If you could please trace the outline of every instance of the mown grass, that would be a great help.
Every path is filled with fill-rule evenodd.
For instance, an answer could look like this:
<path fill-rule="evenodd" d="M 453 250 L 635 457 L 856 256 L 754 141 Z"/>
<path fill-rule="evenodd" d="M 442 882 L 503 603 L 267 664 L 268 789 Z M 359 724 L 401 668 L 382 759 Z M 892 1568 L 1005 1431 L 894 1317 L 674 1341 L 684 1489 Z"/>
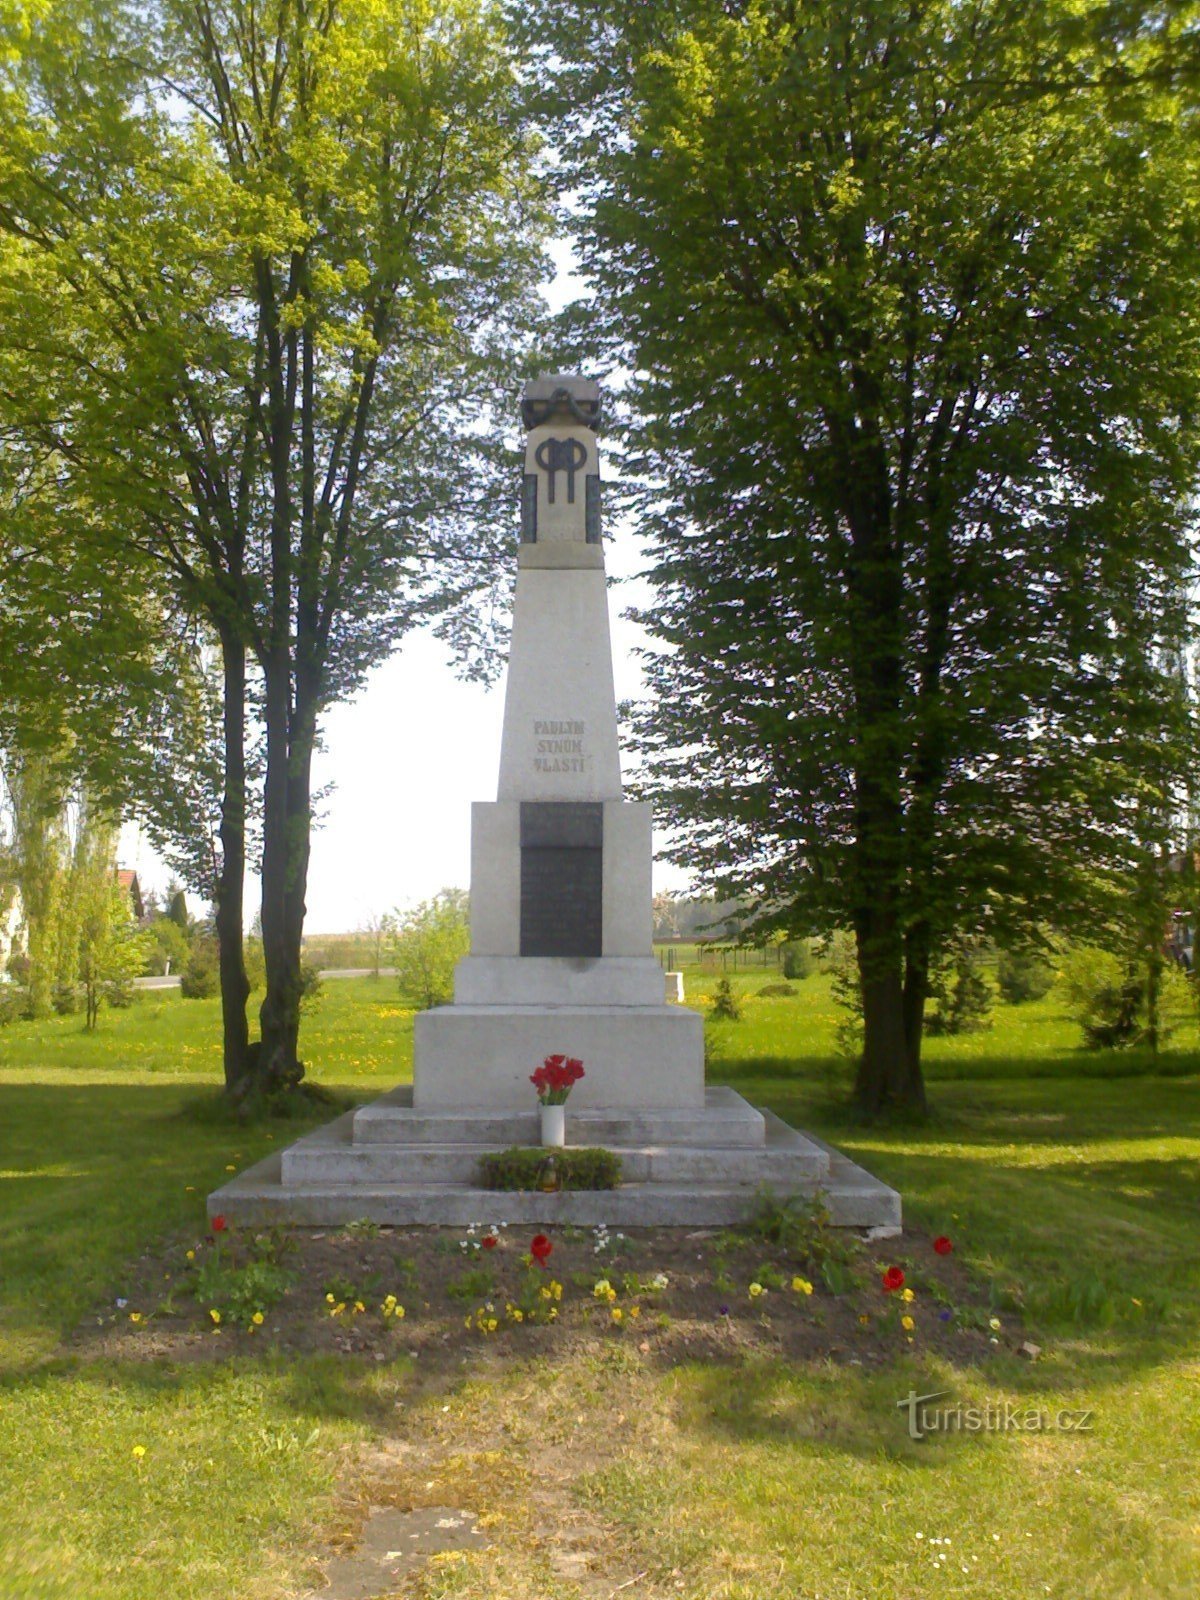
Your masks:
<path fill-rule="evenodd" d="M 155 992 L 85 1037 L 75 1017 L 0 1031 L 0 1596 L 8 1600 L 202 1600 L 246 1592 L 281 1600 L 317 1582 L 312 1557 L 350 1527 L 366 1494 L 355 1452 L 386 1450 L 368 1488 L 378 1502 L 466 1505 L 486 1517 L 491 1549 L 431 1566 L 406 1592 L 431 1596 L 594 1597 L 631 1578 L 630 1596 L 747 1600 L 935 1596 L 1174 1599 L 1200 1589 L 1200 1423 L 1194 1401 L 1200 1370 L 1200 1091 L 1193 1034 L 1182 1027 L 1162 1061 L 1085 1056 L 1052 1000 L 999 1016 L 990 1034 L 930 1042 L 933 1119 L 920 1129 L 865 1129 L 846 1114 L 825 980 L 809 979 L 789 999 L 750 999 L 743 1022 L 709 1028 L 712 1075 L 837 1142 L 903 1192 L 909 1225 L 950 1234 L 1010 1327 L 1019 1316 L 1045 1353 L 1032 1365 L 1001 1348 L 982 1366 L 928 1359 L 917 1344 L 884 1372 L 840 1364 L 727 1366 L 707 1359 L 665 1370 L 629 1342 L 575 1362 L 528 1362 L 512 1354 L 433 1385 L 402 1359 L 380 1365 L 269 1353 L 190 1363 L 93 1355 L 61 1341 L 117 1296 L 144 1249 L 200 1229 L 206 1190 L 303 1126 L 233 1128 L 192 1114 L 197 1092 L 218 1081 L 215 1004 Z M 319 1082 L 364 1097 L 404 1079 L 411 1069 L 411 1014 L 387 980 L 339 980 L 305 1027 L 305 1053 Z M 910 1389 L 1093 1411 L 1092 1430 L 908 1440 L 896 1401 Z M 593 1557 L 585 1575 L 563 1562 L 563 1550 L 584 1548 Z M 713 974 L 688 973 L 693 998 Z"/>

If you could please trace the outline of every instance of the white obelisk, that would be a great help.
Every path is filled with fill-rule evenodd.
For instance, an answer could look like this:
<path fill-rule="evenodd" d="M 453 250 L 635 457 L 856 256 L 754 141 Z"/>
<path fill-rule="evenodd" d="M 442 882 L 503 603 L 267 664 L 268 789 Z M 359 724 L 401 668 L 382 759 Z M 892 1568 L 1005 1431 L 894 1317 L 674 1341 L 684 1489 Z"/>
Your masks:
<path fill-rule="evenodd" d="M 583 1058 L 586 1076 L 571 1094 L 573 1107 L 688 1109 L 703 1106 L 703 1038 L 699 1015 L 665 1003 L 663 974 L 651 948 L 651 808 L 623 801 L 600 513 L 599 386 L 578 377 L 552 376 L 528 384 L 522 408 L 527 434 L 518 566 L 497 799 L 472 807 L 471 953 L 457 968 L 454 1004 L 418 1015 L 415 1025 L 414 1107 L 464 1106 L 524 1109 L 532 1103 L 529 1075 L 547 1054 L 561 1052 Z"/>

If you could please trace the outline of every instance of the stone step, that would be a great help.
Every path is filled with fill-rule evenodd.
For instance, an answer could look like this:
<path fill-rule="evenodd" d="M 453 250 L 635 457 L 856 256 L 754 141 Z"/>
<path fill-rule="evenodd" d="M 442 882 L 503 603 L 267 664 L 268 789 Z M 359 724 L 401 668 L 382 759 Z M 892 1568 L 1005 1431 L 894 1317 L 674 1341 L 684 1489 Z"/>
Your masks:
<path fill-rule="evenodd" d="M 382 1183 L 476 1183 L 481 1147 L 475 1143 L 355 1144 L 349 1136 L 349 1127 L 324 1129 L 301 1140 L 284 1152 L 282 1178 L 285 1185 L 368 1185 Z M 829 1171 L 829 1159 L 826 1153 L 789 1128 L 788 1134 L 755 1147 L 673 1145 L 660 1142 L 641 1146 L 609 1146 L 621 1160 L 623 1183 L 695 1183 L 743 1185 L 786 1185 L 794 1181 L 819 1182 Z"/>
<path fill-rule="evenodd" d="M 689 1110 L 577 1110 L 567 1103 L 566 1133 L 569 1144 L 633 1148 L 650 1144 L 761 1147 L 764 1139 L 764 1116 L 726 1086 L 707 1087 L 703 1107 Z M 466 1106 L 458 1109 L 418 1110 L 412 1106 L 412 1086 L 407 1084 L 354 1113 L 353 1141 L 358 1144 L 471 1143 L 492 1150 L 540 1143 L 538 1111 L 506 1112 Z"/>
<path fill-rule="evenodd" d="M 277 1154 L 247 1171 L 209 1196 L 209 1215 L 224 1214 L 231 1222 L 248 1226 L 288 1225 L 336 1228 L 368 1217 L 378 1224 L 462 1226 L 498 1223 L 539 1227 L 572 1224 L 583 1226 L 721 1226 L 743 1221 L 755 1210 L 758 1192 L 745 1186 L 700 1184 L 623 1184 L 618 1190 L 575 1193 L 502 1193 L 454 1184 L 385 1184 L 348 1188 L 334 1185 L 290 1187 L 280 1181 L 280 1158 Z M 865 1181 L 778 1186 L 777 1193 L 821 1194 L 835 1226 L 899 1229 L 901 1201 L 895 1191 L 864 1174 Z"/>

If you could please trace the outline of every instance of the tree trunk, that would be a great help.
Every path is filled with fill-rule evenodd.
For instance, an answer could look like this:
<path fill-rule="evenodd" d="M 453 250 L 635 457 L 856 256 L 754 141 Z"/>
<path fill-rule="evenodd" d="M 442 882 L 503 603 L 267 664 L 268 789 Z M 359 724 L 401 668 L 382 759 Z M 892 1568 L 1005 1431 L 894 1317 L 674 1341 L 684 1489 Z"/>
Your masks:
<path fill-rule="evenodd" d="M 889 909 L 876 907 L 863 911 L 856 920 L 856 937 L 863 1006 L 864 1038 L 854 1095 L 863 1113 L 873 1117 L 891 1109 L 925 1111 L 925 1099 L 918 1033 L 915 1049 L 907 1028 L 907 999 L 902 948 L 895 912 Z"/>
<path fill-rule="evenodd" d="M 216 892 L 215 921 L 218 945 L 223 1027 L 223 1059 L 226 1094 L 238 1098 L 248 1088 L 251 1070 L 247 1010 L 250 989 L 244 961 L 244 898 L 246 787 L 245 726 L 246 669 L 244 644 L 231 631 L 222 629 L 224 768 L 220 833 L 222 861 Z"/>
<path fill-rule="evenodd" d="M 291 810 L 289 806 L 290 770 L 291 676 L 287 638 L 264 662 L 265 692 L 266 758 L 262 879 L 262 928 L 267 987 L 260 1013 L 261 1039 L 256 1076 L 258 1089 L 269 1091 L 294 1087 L 303 1078 L 303 1066 L 298 1057 L 299 1010 L 301 994 L 299 946 L 292 929 L 290 878 L 294 870 Z"/>

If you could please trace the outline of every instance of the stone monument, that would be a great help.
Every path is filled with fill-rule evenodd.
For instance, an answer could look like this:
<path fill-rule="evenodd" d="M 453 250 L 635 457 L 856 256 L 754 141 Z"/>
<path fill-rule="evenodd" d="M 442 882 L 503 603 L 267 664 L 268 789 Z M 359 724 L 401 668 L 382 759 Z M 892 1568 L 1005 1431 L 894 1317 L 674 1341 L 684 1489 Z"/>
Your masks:
<path fill-rule="evenodd" d="M 898 1227 L 899 1196 L 829 1148 L 752 1106 L 729 1088 L 705 1085 L 703 1027 L 698 1013 L 666 1002 L 663 972 L 651 948 L 651 808 L 623 798 L 601 523 L 598 385 L 577 376 L 550 376 L 527 385 L 521 409 L 526 432 L 516 584 L 497 797 L 472 805 L 470 952 L 457 968 L 453 1002 L 415 1018 L 413 1082 L 317 1131 L 210 1195 L 210 1210 L 246 1220 L 330 1224 L 368 1217 L 380 1222 L 724 1223 L 745 1216 L 763 1184 L 778 1192 L 823 1193 L 836 1223 Z M 478 1188 L 478 1161 L 485 1152 L 539 1141 L 531 1072 L 555 1052 L 583 1058 L 586 1073 L 566 1105 L 567 1144 L 604 1144 L 622 1156 L 623 1183 L 612 1191 L 499 1194 Z"/>

